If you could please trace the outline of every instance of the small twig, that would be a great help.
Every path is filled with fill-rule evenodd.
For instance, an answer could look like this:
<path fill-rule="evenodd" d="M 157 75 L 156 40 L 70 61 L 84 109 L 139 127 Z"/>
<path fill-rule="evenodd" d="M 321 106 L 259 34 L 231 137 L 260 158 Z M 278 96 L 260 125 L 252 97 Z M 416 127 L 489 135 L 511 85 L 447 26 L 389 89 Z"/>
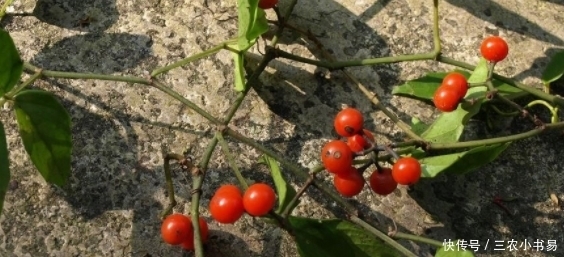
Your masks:
<path fill-rule="evenodd" d="M 306 180 L 304 185 L 300 188 L 296 194 L 291 200 L 281 214 L 282 218 L 287 219 L 292 209 L 292 208 L 297 202 L 302 195 L 306 192 L 307 188 L 313 184 L 314 183 L 315 175 L 310 173 L 310 177 Z"/>
<path fill-rule="evenodd" d="M 432 239 L 420 236 L 409 234 L 404 233 L 400 232 L 396 232 L 395 234 L 391 236 L 392 238 L 397 239 L 403 239 L 412 241 L 419 242 L 434 246 L 438 248 L 439 248 L 443 247 L 443 243 L 439 241 Z"/>
<path fill-rule="evenodd" d="M 539 119 L 535 116 L 531 115 L 527 110 L 518 104 L 513 101 L 508 99 L 504 96 L 498 93 L 493 84 L 491 81 L 487 81 L 486 84 L 489 90 L 493 95 L 493 96 L 517 110 L 525 117 L 529 118 L 533 124 L 534 124 L 538 127 L 543 127 L 544 123 Z"/>
<path fill-rule="evenodd" d="M 186 164 L 187 160 L 183 156 L 179 154 L 169 153 L 167 154 L 163 153 L 164 157 L 163 156 L 164 162 L 164 169 L 166 185 L 167 193 L 168 193 L 169 203 L 165 209 L 161 213 L 160 218 L 161 216 L 161 220 L 171 213 L 172 209 L 177 205 L 175 198 L 175 194 L 170 167 L 170 160 L 176 160 L 179 164 L 188 166 Z"/>
<path fill-rule="evenodd" d="M 242 175 L 235 161 L 227 143 L 222 134 L 222 132 L 218 131 L 215 135 L 217 139 L 218 139 L 221 146 L 222 150 L 228 161 L 229 165 L 233 171 L 239 183 L 243 189 L 244 190 L 248 189 L 248 185 L 245 179 Z"/>
<path fill-rule="evenodd" d="M 193 180 L 192 188 L 191 217 L 194 230 L 194 236 L 195 256 L 200 257 L 204 257 L 203 249 L 202 240 L 200 233 L 199 218 L 199 203 L 201 195 L 201 189 L 207 169 L 210 160 L 217 145 L 218 141 L 217 137 L 213 137 L 202 156 L 200 161 L 197 166 L 194 166 L 192 170 Z"/>

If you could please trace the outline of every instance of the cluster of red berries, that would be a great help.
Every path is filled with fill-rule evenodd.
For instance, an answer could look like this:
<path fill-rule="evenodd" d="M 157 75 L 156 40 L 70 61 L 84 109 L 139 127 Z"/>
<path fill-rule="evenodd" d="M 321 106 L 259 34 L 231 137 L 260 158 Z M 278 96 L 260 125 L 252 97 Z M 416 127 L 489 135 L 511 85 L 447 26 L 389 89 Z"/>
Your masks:
<path fill-rule="evenodd" d="M 238 187 L 234 185 L 224 185 L 219 188 L 211 199 L 209 208 L 212 218 L 221 223 L 233 223 L 240 219 L 245 211 L 250 215 L 255 216 L 262 216 L 267 214 L 275 205 L 276 195 L 272 187 L 266 184 L 261 183 L 257 183 L 250 186 L 243 195 Z M 194 250 L 194 230 L 190 218 L 180 213 L 176 213 L 168 216 L 163 220 L 161 227 L 161 235 L 164 241 L 171 245 L 179 245 L 186 250 Z M 199 221 L 201 239 L 203 243 L 207 242 L 209 230 L 206 221 L 200 216 Z"/>
<path fill-rule="evenodd" d="M 321 151 L 321 160 L 326 170 L 333 175 L 333 182 L 336 189 L 340 194 L 346 197 L 353 197 L 361 192 L 365 184 L 365 180 L 361 172 L 353 166 L 353 161 L 355 157 L 361 155 L 364 150 L 368 150 L 376 146 L 373 134 L 364 128 L 364 118 L 361 112 L 354 108 L 345 108 L 336 115 L 334 122 L 335 131 L 346 140 L 333 140 L 325 144 Z M 388 195 L 396 189 L 398 184 L 407 185 L 411 185 L 417 182 L 421 175 L 421 167 L 417 159 L 410 157 L 404 157 L 397 160 L 392 169 L 379 167 L 371 174 L 369 181 L 371 189 L 376 193 L 382 195 Z"/>
<path fill-rule="evenodd" d="M 182 248 L 186 250 L 194 250 L 194 231 L 192 223 L 190 218 L 180 213 L 175 213 L 166 217 L 163 221 L 161 227 L 161 235 L 164 241 L 169 244 L 174 245 L 181 245 Z M 207 241 L 209 232 L 208 226 L 204 218 L 199 216 L 199 220 L 200 234 L 201 238 L 204 243 Z"/>
<path fill-rule="evenodd" d="M 276 196 L 274 189 L 268 185 L 263 183 L 257 183 L 248 187 L 248 188 L 243 195 L 237 186 L 231 185 L 224 185 L 219 188 L 211 199 L 209 207 L 211 215 L 217 222 L 225 224 L 231 224 L 240 219 L 244 212 L 246 212 L 252 216 L 264 216 L 275 206 Z"/>
<path fill-rule="evenodd" d="M 444 112 L 450 112 L 455 110 L 468 91 L 468 83 L 466 78 L 461 73 L 453 72 L 446 75 L 440 86 L 435 92 L 433 99 L 436 108 Z M 506 42 L 502 37 L 492 36 L 485 39 L 482 43 L 480 49 L 481 55 L 487 60 L 492 63 L 496 63 L 506 58 L 508 54 L 508 46 Z"/>

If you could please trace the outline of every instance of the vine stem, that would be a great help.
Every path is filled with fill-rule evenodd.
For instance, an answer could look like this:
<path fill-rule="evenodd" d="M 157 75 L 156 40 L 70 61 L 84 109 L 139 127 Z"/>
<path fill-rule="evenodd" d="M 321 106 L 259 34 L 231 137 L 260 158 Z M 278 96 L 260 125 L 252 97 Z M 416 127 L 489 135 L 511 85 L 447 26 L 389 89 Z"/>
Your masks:
<path fill-rule="evenodd" d="M 21 91 L 25 88 L 30 85 L 43 75 L 42 74 L 41 69 L 39 69 L 35 71 L 35 72 L 31 77 L 24 82 L 13 88 L 0 99 L 0 106 L 3 105 L 6 100 L 10 100 L 11 99 Z"/>
<path fill-rule="evenodd" d="M 207 50 L 198 53 L 171 64 L 154 70 L 150 75 L 151 77 L 155 77 L 161 74 L 169 71 L 176 68 L 189 64 L 189 63 L 211 55 L 216 53 L 224 49 L 236 53 L 240 52 L 230 47 L 229 48 L 229 44 L 235 44 L 237 41 L 237 39 L 231 39 L 215 46 Z"/>
<path fill-rule="evenodd" d="M 175 194 L 174 189 L 171 172 L 170 169 L 170 162 L 171 160 L 175 160 L 180 163 L 184 161 L 184 156 L 178 154 L 170 153 L 167 154 L 163 153 L 164 157 L 163 156 L 164 162 L 164 168 L 165 178 L 167 189 L 169 200 L 169 204 L 161 213 L 161 218 L 165 218 L 171 211 L 177 203 L 175 199 Z"/>
<path fill-rule="evenodd" d="M 249 187 L 245 179 L 242 175 L 238 167 L 226 141 L 223 136 L 221 131 L 217 131 L 219 132 L 216 132 L 216 136 L 219 141 L 220 144 L 223 152 L 227 159 L 229 164 L 233 170 L 234 173 L 240 185 L 242 186 L 243 190 L 245 190 Z"/>
<path fill-rule="evenodd" d="M 326 68 L 330 70 L 334 70 L 349 67 L 364 66 L 368 66 L 378 64 L 384 64 L 411 61 L 431 60 L 435 59 L 436 55 L 434 52 L 428 53 L 418 54 L 402 55 L 386 57 L 372 58 L 355 60 L 343 61 L 324 61 L 311 59 L 295 55 L 287 52 L 280 49 L 273 49 L 277 57 L 288 59 L 317 66 Z"/>
<path fill-rule="evenodd" d="M 195 255 L 200 257 L 204 256 L 202 240 L 200 233 L 199 218 L 199 203 L 201 195 L 201 189 L 210 159 L 216 147 L 218 142 L 218 138 L 214 136 L 208 145 L 200 161 L 197 166 L 195 166 L 192 172 L 193 178 L 191 206 L 191 217 L 194 230 L 194 237 Z"/>
<path fill-rule="evenodd" d="M 513 141 L 521 140 L 540 134 L 545 131 L 563 129 L 564 127 L 564 122 L 556 122 L 558 123 L 546 124 L 543 127 L 535 128 L 529 131 L 513 135 L 495 138 L 452 143 L 436 143 L 428 144 L 427 147 L 430 150 L 451 150 L 465 148 L 469 148 L 481 146 L 494 144 L 505 143 Z"/>
<path fill-rule="evenodd" d="M 290 201 L 286 207 L 283 211 L 281 215 L 284 219 L 287 219 L 291 212 L 294 205 L 296 205 L 296 204 L 299 199 L 314 182 L 315 180 L 315 175 L 312 173 L 308 179 L 305 183 L 298 191 L 296 194 Z"/>
<path fill-rule="evenodd" d="M 419 242 L 427 244 L 440 248 L 444 246 L 443 243 L 437 240 L 432 239 L 420 236 L 399 232 L 395 232 L 391 237 L 395 239 L 403 239 L 412 241 Z"/>
<path fill-rule="evenodd" d="M 355 216 L 351 216 L 350 219 L 352 222 L 360 226 L 376 236 L 377 237 L 393 247 L 399 251 L 405 256 L 410 257 L 418 257 L 406 248 L 385 234 L 371 225 L 359 218 Z"/>

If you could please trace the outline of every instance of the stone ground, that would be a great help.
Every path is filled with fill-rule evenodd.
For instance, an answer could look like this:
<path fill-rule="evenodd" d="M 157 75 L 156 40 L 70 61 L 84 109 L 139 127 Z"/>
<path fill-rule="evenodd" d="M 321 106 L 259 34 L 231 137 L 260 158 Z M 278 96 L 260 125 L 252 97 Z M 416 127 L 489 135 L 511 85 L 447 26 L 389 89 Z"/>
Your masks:
<path fill-rule="evenodd" d="M 161 149 L 179 153 L 188 148 L 195 157 L 200 156 L 213 131 L 205 120 L 157 90 L 139 85 L 89 80 L 45 79 L 32 86 L 56 93 L 72 115 L 74 146 L 71 183 L 66 191 L 47 185 L 31 164 L 17 135 L 17 127 L 9 110 L 1 110 L 0 115 L 7 131 L 13 177 L 0 218 L 0 256 L 12 257 L 71 256 L 190 256 L 179 249 L 164 244 L 159 236 L 160 221 L 156 216 L 167 203 L 162 165 Z M 550 201 L 549 191 L 564 201 L 563 144 L 562 135 L 552 134 L 515 143 L 496 161 L 470 174 L 462 176 L 443 176 L 431 181 L 421 181 L 412 192 L 402 188 L 386 198 L 373 196 L 367 190 L 352 201 L 386 228 L 395 220 L 400 231 L 430 236 L 438 240 L 459 238 L 479 240 L 483 248 L 489 239 L 488 250 L 480 250 L 477 256 L 564 256 L 564 217 L 562 208 Z M 33 13 L 8 17 L 1 24 L 13 37 L 23 59 L 46 69 L 67 71 L 138 75 L 209 48 L 236 35 L 236 0 L 155 1 L 73 0 L 15 0 L 10 13 Z M 310 168 L 318 163 L 318 150 L 331 136 L 331 119 L 342 103 L 354 104 L 369 116 L 368 127 L 378 132 L 378 141 L 401 139 L 402 135 L 383 114 L 378 111 L 339 73 L 284 60 L 274 60 L 261 79 L 264 84 L 253 90 L 233 122 L 238 130 Z M 479 45 L 484 36 L 494 34 L 506 37 L 512 50 L 508 59 L 499 64 L 498 72 L 533 85 L 540 85 L 538 78 L 549 57 L 564 46 L 564 0 L 517 0 L 475 1 L 449 0 L 440 2 L 441 30 L 445 55 L 471 63 L 477 62 Z M 422 52 L 432 49 L 430 1 L 410 0 L 301 0 L 291 18 L 291 25 L 312 31 L 336 57 L 342 60 Z M 221 183 L 235 182 L 221 154 L 215 153 L 204 189 L 202 210 L 212 229 L 206 256 L 297 256 L 294 245 L 284 232 L 247 217 L 234 225 L 219 225 L 211 220 L 205 208 L 214 189 Z M 221 53 L 167 73 L 162 79 L 183 95 L 217 116 L 223 115 L 234 99 L 231 54 Z M 350 69 L 351 73 L 380 95 L 382 101 L 406 121 L 411 115 L 430 123 L 438 113 L 426 104 L 391 96 L 391 87 L 430 71 L 444 71 L 451 67 L 430 62 L 414 62 Z M 493 240 L 557 240 L 557 252 L 525 252 L 493 251 Z M 232 143 L 244 175 L 254 180 L 270 181 L 266 169 L 256 164 L 258 152 L 245 146 Z M 294 214 L 322 218 L 338 214 L 333 203 L 319 197 L 312 189 Z M 295 33 L 287 32 L 280 47 L 297 55 L 313 58 L 321 57 L 315 46 Z M 175 179 L 179 204 L 175 211 L 188 212 L 190 178 L 177 172 Z M 490 202 L 495 195 L 517 197 L 518 201 L 506 204 L 515 215 L 510 216 Z M 403 243 L 421 256 L 432 256 L 432 250 L 427 246 Z M 487 134 L 481 121 L 474 121 L 468 137 Z M 523 126 L 515 122 L 505 133 L 520 131 Z M 81 27 L 79 20 L 91 17 L 90 25 Z M 302 182 L 290 177 L 297 188 Z M 288 1 L 281 0 L 280 6 L 285 9 Z"/>

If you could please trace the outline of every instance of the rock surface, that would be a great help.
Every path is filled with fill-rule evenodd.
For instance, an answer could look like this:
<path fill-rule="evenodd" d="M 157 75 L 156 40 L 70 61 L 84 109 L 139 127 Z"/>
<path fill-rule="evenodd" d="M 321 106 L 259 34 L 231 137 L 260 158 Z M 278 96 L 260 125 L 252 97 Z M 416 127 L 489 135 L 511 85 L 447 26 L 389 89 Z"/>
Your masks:
<path fill-rule="evenodd" d="M 17 126 L 9 109 L 0 112 L 8 137 L 12 181 L 0 220 L 0 256 L 12 257 L 123 256 L 185 256 L 181 249 L 164 244 L 160 238 L 158 213 L 167 205 L 163 167 L 162 151 L 181 153 L 185 150 L 197 158 L 201 155 L 214 130 L 206 120 L 156 89 L 127 83 L 93 80 L 45 79 L 35 83 L 32 87 L 55 92 L 72 116 L 74 148 L 70 186 L 64 190 L 46 184 L 30 162 L 17 135 Z M 403 187 L 384 199 L 366 191 L 352 201 L 384 228 L 392 226 L 392 218 L 401 231 L 443 239 L 479 240 L 482 248 L 476 256 L 564 256 L 564 211 L 550 200 L 549 192 L 564 201 L 563 163 L 564 145 L 561 134 L 551 134 L 514 143 L 498 160 L 472 173 L 461 176 L 443 176 L 431 181 L 423 181 L 410 192 Z M 34 15 L 10 15 L 1 24 L 13 37 L 23 59 L 45 69 L 65 71 L 143 76 L 146 72 L 207 49 L 237 34 L 236 0 L 217 1 L 201 0 L 189 1 L 37 0 L 15 0 L 9 12 Z M 331 136 L 332 117 L 343 103 L 354 105 L 368 115 L 367 127 L 378 132 L 377 140 L 384 143 L 404 136 L 384 114 L 375 109 L 362 93 L 340 73 L 291 61 L 276 59 L 261 77 L 262 84 L 252 91 L 232 123 L 237 130 L 309 168 L 319 164 L 318 151 Z M 558 0 L 542 1 L 491 0 L 487 1 L 440 0 L 440 24 L 444 55 L 470 63 L 477 62 L 479 42 L 488 34 L 506 37 L 511 49 L 509 57 L 498 65 L 498 72 L 531 85 L 540 85 L 538 78 L 551 55 L 564 46 L 564 3 Z M 432 49 L 431 1 L 409 0 L 316 0 L 299 2 L 289 24 L 304 30 L 310 30 L 338 59 L 345 60 L 425 52 Z M 205 256 L 298 256 L 293 243 L 285 232 L 247 216 L 234 225 L 219 225 L 211 220 L 206 208 L 213 192 L 220 184 L 237 182 L 219 150 L 215 152 L 203 190 L 202 213 L 210 223 L 211 237 Z M 160 77 L 166 84 L 217 117 L 224 114 L 234 100 L 231 53 L 224 51 L 172 71 Z M 426 105 L 409 99 L 391 96 L 391 87 L 430 71 L 445 71 L 453 67 L 431 62 L 410 62 L 346 69 L 381 98 L 382 102 L 407 122 L 411 116 L 430 123 L 439 113 Z M 256 164 L 260 153 L 246 145 L 231 143 L 231 147 L 245 176 L 253 180 L 270 182 L 267 169 Z M 325 218 L 335 215 L 335 204 L 318 196 L 314 189 L 295 210 L 296 215 Z M 288 30 L 281 40 L 280 48 L 302 57 L 323 58 L 315 44 Z M 556 240 L 557 251 L 494 251 L 494 241 Z M 179 204 L 174 211 L 189 213 L 191 179 L 175 166 L 174 183 Z M 515 215 L 509 216 L 491 202 L 495 194 L 519 199 L 506 205 Z M 401 242 L 420 256 L 432 256 L 433 251 L 428 245 Z M 468 135 L 485 133 L 483 124 L 476 122 Z M 297 188 L 304 182 L 290 176 L 291 183 Z M 520 131 L 520 124 L 513 124 L 507 133 Z M 285 10 L 289 1 L 281 0 L 280 7 Z M 269 19 L 275 19 L 273 11 L 268 11 Z"/>

